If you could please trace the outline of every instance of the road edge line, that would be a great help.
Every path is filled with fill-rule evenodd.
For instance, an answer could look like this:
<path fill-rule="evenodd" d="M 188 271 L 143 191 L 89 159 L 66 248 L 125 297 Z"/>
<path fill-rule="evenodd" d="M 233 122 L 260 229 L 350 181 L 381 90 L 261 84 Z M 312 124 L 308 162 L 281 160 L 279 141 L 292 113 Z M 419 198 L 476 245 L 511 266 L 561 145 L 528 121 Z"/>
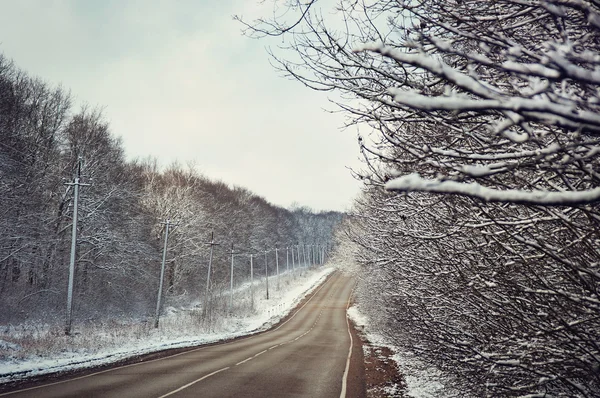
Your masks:
<path fill-rule="evenodd" d="M 354 287 L 353 287 L 348 299 L 345 313 L 347 325 L 347 329 L 350 339 L 350 345 L 346 363 L 346 365 L 342 380 L 342 389 L 340 393 L 340 398 L 345 398 L 347 390 L 347 380 L 349 372 L 350 363 L 353 349 L 353 339 L 352 334 L 350 330 L 350 324 L 348 315 L 347 311 L 348 311 L 353 294 L 357 283 L 355 283 Z"/>

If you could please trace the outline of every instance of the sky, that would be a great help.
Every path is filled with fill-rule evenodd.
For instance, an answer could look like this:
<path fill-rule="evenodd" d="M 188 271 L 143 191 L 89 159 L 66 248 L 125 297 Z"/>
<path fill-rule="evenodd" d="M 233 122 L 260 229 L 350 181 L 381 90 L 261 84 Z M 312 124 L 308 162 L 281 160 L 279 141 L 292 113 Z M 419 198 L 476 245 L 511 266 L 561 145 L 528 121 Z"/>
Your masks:
<path fill-rule="evenodd" d="M 325 112 L 336 108 L 328 102 L 327 94 L 309 90 L 297 82 L 284 78 L 270 65 L 265 46 L 277 46 L 279 38 L 268 41 L 250 39 L 241 34 L 242 26 L 231 17 L 238 14 L 248 19 L 271 14 L 274 1 L 242 0 L 102 0 L 0 0 L 0 51 L 22 69 L 54 86 L 60 84 L 71 91 L 76 109 L 85 104 L 101 107 L 113 134 L 122 138 L 128 159 L 156 157 L 164 167 L 176 161 L 183 165 L 192 164 L 200 172 L 210 178 L 247 188 L 277 205 L 287 207 L 295 203 L 318 210 L 348 210 L 360 189 L 360 183 L 353 178 L 348 168 L 361 169 L 356 130 L 342 129 L 344 115 Z"/>

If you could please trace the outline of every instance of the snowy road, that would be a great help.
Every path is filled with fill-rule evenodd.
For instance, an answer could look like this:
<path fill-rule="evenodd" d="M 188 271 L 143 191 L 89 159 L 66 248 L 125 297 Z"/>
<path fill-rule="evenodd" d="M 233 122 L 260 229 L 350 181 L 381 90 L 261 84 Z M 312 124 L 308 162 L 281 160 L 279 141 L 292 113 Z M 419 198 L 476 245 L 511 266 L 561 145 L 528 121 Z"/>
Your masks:
<path fill-rule="evenodd" d="M 346 387 L 345 378 L 351 341 L 346 318 L 346 309 L 353 285 L 353 279 L 336 272 L 287 322 L 269 332 L 227 343 L 199 348 L 180 354 L 143 363 L 119 367 L 82 377 L 1 395 L 11 397 L 191 397 L 342 397 Z M 349 384 L 347 396 L 355 396 L 352 383 Z"/>

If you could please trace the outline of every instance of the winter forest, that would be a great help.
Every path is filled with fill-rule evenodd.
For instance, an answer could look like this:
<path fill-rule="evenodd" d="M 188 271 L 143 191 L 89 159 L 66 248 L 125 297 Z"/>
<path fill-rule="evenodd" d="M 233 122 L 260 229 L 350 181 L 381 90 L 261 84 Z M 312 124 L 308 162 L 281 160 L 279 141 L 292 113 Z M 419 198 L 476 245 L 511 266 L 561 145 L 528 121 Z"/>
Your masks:
<path fill-rule="evenodd" d="M 359 143 L 369 168 L 358 176 L 364 180 L 364 191 L 338 235 L 338 257 L 357 263 L 360 279 L 358 304 L 375 318 L 380 329 L 400 347 L 450 375 L 460 396 L 497 397 L 596 397 L 600 395 L 600 145 L 600 4 L 594 0 L 359 0 L 330 2 L 314 1 L 287 1 L 287 8 L 264 20 L 242 21 L 250 37 L 277 37 L 282 43 L 270 55 L 280 72 L 313 89 L 328 92 L 332 101 L 346 114 L 348 127 L 360 129 Z"/>
<path fill-rule="evenodd" d="M 226 296 L 227 287 L 247 282 L 249 261 L 254 260 L 256 278 L 274 274 L 281 264 L 322 264 L 325 258 L 357 276 L 356 303 L 372 319 L 373 326 L 399 349 L 443 373 L 453 397 L 599 397 L 600 388 L 600 2 L 592 0 L 280 0 L 270 16 L 255 21 L 236 16 L 245 35 L 274 44 L 268 55 L 277 72 L 329 97 L 333 107 L 345 115 L 348 134 L 359 131 L 358 146 L 366 166 L 354 173 L 364 186 L 349 213 L 316 212 L 304 207 L 280 208 L 242 187 L 233 187 L 178 164 L 163 168 L 153 159 L 127 161 L 123 147 L 98 109 L 74 109 L 68 92 L 26 74 L 5 55 L 0 60 L 0 325 L 39 322 L 63 328 L 72 238 L 75 181 L 79 182 L 76 267 L 73 312 L 77 322 L 104 322 L 114 318 L 151 319 L 154 314 L 166 226 L 170 227 L 164 279 L 164 306 L 188 306 Z M 228 309 L 222 302 L 213 315 L 226 316 Z M 229 273 L 234 253 L 240 272 Z"/>
<path fill-rule="evenodd" d="M 288 209 L 277 207 L 246 189 L 211 180 L 188 167 L 175 164 L 161 170 L 154 159 L 126 161 L 121 143 L 114 137 L 100 112 L 89 108 L 72 109 L 69 92 L 61 88 L 54 88 L 22 71 L 6 55 L 0 58 L 0 224 L 0 324 L 37 323 L 63 326 L 72 235 L 75 178 L 79 178 L 77 246 L 72 307 L 74 322 L 104 322 L 110 319 L 153 317 L 155 309 L 167 219 L 170 225 L 164 275 L 164 306 L 188 305 L 214 297 L 250 278 L 250 255 L 254 254 L 255 278 L 264 278 L 265 273 L 276 275 L 279 260 L 282 266 L 321 263 L 330 247 L 332 230 L 343 215 L 335 212 L 317 213 L 303 207 Z M 231 251 L 236 255 L 236 272 L 230 276 Z M 212 262 L 211 279 L 207 290 L 207 272 Z"/>

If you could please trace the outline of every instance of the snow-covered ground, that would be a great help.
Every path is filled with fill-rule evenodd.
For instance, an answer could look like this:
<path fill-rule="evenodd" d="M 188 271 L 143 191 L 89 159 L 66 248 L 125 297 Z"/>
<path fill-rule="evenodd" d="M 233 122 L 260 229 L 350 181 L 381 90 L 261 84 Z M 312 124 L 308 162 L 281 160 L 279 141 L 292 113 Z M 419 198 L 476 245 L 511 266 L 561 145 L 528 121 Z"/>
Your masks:
<path fill-rule="evenodd" d="M 20 325 L 16 327 L 7 325 L 0 325 L 0 384 L 18 379 L 51 373 L 100 366 L 139 355 L 174 348 L 193 346 L 215 342 L 255 333 L 268 329 L 284 317 L 308 294 L 318 287 L 334 269 L 329 266 L 292 275 L 282 275 L 279 290 L 275 277 L 270 278 L 269 300 L 264 296 L 264 291 L 255 286 L 254 305 L 253 310 L 217 318 L 208 326 L 203 326 L 199 321 L 199 313 L 197 309 L 166 309 L 166 315 L 161 317 L 159 328 L 154 328 L 153 322 L 116 322 L 88 325 L 76 325 L 72 336 L 64 336 L 60 327 L 51 327 L 44 325 Z M 249 297 L 247 289 L 237 289 L 237 293 L 247 301 Z"/>
<path fill-rule="evenodd" d="M 439 370 L 432 368 L 426 366 L 410 353 L 404 352 L 398 347 L 391 344 L 389 340 L 382 335 L 377 333 L 370 325 L 369 317 L 364 313 L 360 311 L 360 305 L 355 304 L 348 309 L 348 316 L 356 325 L 360 327 L 371 344 L 378 346 L 387 347 L 395 353 L 392 359 L 396 362 L 400 371 L 404 377 L 407 387 L 407 395 L 414 398 L 447 398 L 460 396 L 457 392 L 452 389 L 448 388 L 444 385 L 444 376 Z M 390 390 L 390 395 L 393 395 Z"/>

